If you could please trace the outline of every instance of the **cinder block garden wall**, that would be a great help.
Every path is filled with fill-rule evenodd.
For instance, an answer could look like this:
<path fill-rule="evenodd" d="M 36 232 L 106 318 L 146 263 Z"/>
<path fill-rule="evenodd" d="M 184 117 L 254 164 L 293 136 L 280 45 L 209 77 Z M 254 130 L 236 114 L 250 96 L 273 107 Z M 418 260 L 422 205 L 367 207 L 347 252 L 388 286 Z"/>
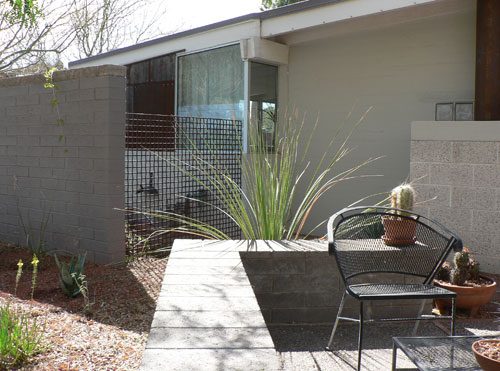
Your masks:
<path fill-rule="evenodd" d="M 334 257 L 328 254 L 326 243 L 319 244 L 309 242 L 308 251 L 295 251 L 291 248 L 287 251 L 260 251 L 240 252 L 242 263 L 250 281 L 265 320 L 269 324 L 298 324 L 302 323 L 331 324 L 335 319 L 340 303 L 345 288 Z M 420 302 L 412 300 L 404 301 L 386 301 L 367 302 L 365 306 L 365 315 L 369 318 L 386 318 L 390 316 L 416 316 Z M 345 303 L 343 314 L 358 317 L 359 303 L 348 296 Z M 394 280 L 400 280 L 404 282 L 414 282 L 410 276 L 386 276 Z M 294 243 L 287 241 L 273 243 L 289 246 Z M 430 313 L 430 300 L 426 308 L 426 313 Z M 258 249 L 262 250 L 266 246 L 260 245 Z"/>
<path fill-rule="evenodd" d="M 16 78 L 0 79 L 0 242 L 26 245 L 26 236 L 21 223 L 27 225 L 31 239 L 39 239 L 41 222 L 48 216 L 48 224 L 43 236 L 48 250 L 58 250 L 73 254 L 87 252 L 87 259 L 100 263 L 110 263 L 123 260 L 125 252 L 124 245 L 124 214 L 114 208 L 123 208 L 124 167 L 125 93 L 125 68 L 116 66 L 102 66 L 55 72 L 53 76 L 58 104 L 52 107 L 53 90 L 44 87 L 45 79 L 43 74 Z M 59 119 L 64 121 L 63 125 L 58 124 Z"/>
<path fill-rule="evenodd" d="M 418 201 L 429 201 L 420 205 L 418 210 L 439 221 L 460 236 L 465 244 L 480 262 L 482 272 L 500 273 L 500 122 L 455 122 L 412 122 L 411 147 L 411 177 L 416 185 Z"/>

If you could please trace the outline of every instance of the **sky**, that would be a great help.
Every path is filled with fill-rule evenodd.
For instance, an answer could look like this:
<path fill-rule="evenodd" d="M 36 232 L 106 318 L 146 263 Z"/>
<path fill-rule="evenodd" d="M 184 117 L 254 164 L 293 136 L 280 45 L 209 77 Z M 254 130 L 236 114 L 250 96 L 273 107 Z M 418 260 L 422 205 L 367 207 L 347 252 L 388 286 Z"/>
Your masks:
<path fill-rule="evenodd" d="M 134 23 L 140 24 L 150 19 L 159 19 L 161 20 L 154 29 L 153 33 L 144 35 L 141 41 L 143 41 L 165 35 L 180 32 L 225 20 L 252 13 L 260 12 L 260 8 L 262 4 L 262 0 L 150 0 L 150 5 L 142 8 L 136 15 L 136 19 L 132 20 L 132 29 Z M 80 59 L 80 54 L 71 46 L 61 57 L 65 65 L 67 62 Z M 136 42 L 125 39 L 119 47 L 125 47 Z M 158 9 L 166 9 L 165 13 L 162 12 L 158 13 Z M 157 14 L 161 14 L 160 18 Z"/>
<path fill-rule="evenodd" d="M 167 8 L 171 17 L 169 17 L 176 27 L 174 29 L 184 30 L 193 28 L 244 15 L 251 13 L 260 12 L 261 0 L 163 0 L 168 1 Z"/>

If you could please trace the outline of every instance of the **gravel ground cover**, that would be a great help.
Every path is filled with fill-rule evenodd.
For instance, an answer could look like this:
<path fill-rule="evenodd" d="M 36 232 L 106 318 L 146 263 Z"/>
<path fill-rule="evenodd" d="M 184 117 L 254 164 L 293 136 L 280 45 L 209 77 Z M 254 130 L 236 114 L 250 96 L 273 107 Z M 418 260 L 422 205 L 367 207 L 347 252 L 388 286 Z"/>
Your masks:
<path fill-rule="evenodd" d="M 61 371 L 90 370 L 137 370 L 141 362 L 161 285 L 167 260 L 148 257 L 134 260 L 127 265 L 115 266 L 98 265 L 86 262 L 84 272 L 88 281 L 90 310 L 84 311 L 84 301 L 82 297 L 71 299 L 64 294 L 60 286 L 57 267 L 51 257 L 42 258 L 37 276 L 33 299 L 31 301 L 32 271 L 30 267 L 31 257 L 26 248 L 0 245 L 0 306 L 9 302 L 12 307 L 29 313 L 45 326 L 45 342 L 47 349 L 23 366 L 14 368 L 9 365 L 8 369 L 19 370 L 56 370 Z M 24 263 L 24 269 L 15 295 L 15 279 L 20 258 Z"/>

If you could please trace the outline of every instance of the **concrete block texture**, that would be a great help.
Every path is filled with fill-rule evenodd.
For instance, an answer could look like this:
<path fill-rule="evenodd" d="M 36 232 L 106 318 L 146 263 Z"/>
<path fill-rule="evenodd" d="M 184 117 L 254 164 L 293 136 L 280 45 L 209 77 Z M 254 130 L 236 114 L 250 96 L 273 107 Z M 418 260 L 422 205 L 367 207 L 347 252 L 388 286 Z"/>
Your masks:
<path fill-rule="evenodd" d="M 42 87 L 46 79 L 41 75 L 4 79 L 0 81 L 0 108 L 2 115 L 0 122 L 0 154 L 6 158 L 5 171 L 0 170 L 1 181 L 0 198 L 5 199 L 5 205 L 21 205 L 22 210 L 29 210 L 31 215 L 52 214 L 46 232 L 47 248 L 75 253 L 89 252 L 88 259 L 101 263 L 114 263 L 125 258 L 123 213 L 111 211 L 115 207 L 123 207 L 123 195 L 124 173 L 116 164 L 124 162 L 125 86 L 125 66 L 101 66 L 95 67 L 55 72 L 52 79 L 58 88 L 56 93 L 59 103 L 60 117 L 51 105 L 52 90 Z M 4 222 L 0 220 L 0 230 L 5 241 L 23 241 L 19 218 L 10 218 L 15 222 L 8 228 L 3 228 Z M 64 125 L 58 125 L 58 119 L 64 120 Z"/>
<path fill-rule="evenodd" d="M 450 185 L 465 186 L 470 184 L 473 177 L 473 172 L 474 166 L 470 164 L 455 164 L 439 163 L 435 163 L 430 165 L 430 180 L 431 184 L 440 185 Z"/>
<path fill-rule="evenodd" d="M 452 161 L 455 163 L 486 164 L 496 164 L 498 155 L 498 143 L 494 142 L 452 142 Z"/>
<path fill-rule="evenodd" d="M 417 162 L 434 162 L 447 163 L 452 162 L 452 143 L 445 141 L 411 141 L 411 157 L 412 161 Z"/>
<path fill-rule="evenodd" d="M 445 140 L 444 135 L 436 135 L 436 140 L 412 140 L 411 162 L 410 167 L 412 180 L 419 176 L 424 176 L 424 180 L 415 182 L 419 196 L 422 191 L 428 199 L 437 198 L 422 205 L 428 215 L 456 233 L 479 261 L 483 272 L 497 272 L 500 268 L 500 260 L 495 258 L 496 244 L 498 240 L 500 227 L 500 176 L 499 155 L 500 141 L 495 137 L 472 140 L 471 131 L 475 131 L 477 122 L 472 122 L 468 125 L 454 127 L 454 132 L 450 134 L 450 140 Z M 428 138 L 433 137 L 433 129 L 429 127 Z M 452 157 L 442 155 L 449 151 Z M 436 122 L 436 131 L 440 125 Z M 429 154 L 423 154 L 427 149 Z"/>

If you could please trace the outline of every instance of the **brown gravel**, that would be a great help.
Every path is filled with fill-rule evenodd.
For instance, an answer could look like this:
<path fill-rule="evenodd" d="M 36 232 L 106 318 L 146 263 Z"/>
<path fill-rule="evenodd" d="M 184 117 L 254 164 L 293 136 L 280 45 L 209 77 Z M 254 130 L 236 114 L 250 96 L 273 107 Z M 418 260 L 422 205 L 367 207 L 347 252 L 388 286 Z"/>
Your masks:
<path fill-rule="evenodd" d="M 474 349 L 480 354 L 495 361 L 500 362 L 500 341 L 497 339 L 490 339 L 488 340 L 481 340 L 477 341 L 474 345 Z"/>
<path fill-rule="evenodd" d="M 98 265 L 86 262 L 84 270 L 88 283 L 91 311 L 84 313 L 84 299 L 80 298 L 71 299 L 64 295 L 58 280 L 58 270 L 52 257 L 47 256 L 41 262 L 34 293 L 34 300 L 31 302 L 31 257 L 26 248 L 0 245 L 0 306 L 10 301 L 12 306 L 29 312 L 45 325 L 45 343 L 49 349 L 15 370 L 56 370 L 60 371 L 89 370 L 137 370 L 140 365 L 160 289 L 164 271 L 167 263 L 166 259 L 144 258 L 136 259 L 125 266 L 117 267 Z M 15 279 L 19 258 L 24 261 L 23 272 L 15 295 Z"/>

